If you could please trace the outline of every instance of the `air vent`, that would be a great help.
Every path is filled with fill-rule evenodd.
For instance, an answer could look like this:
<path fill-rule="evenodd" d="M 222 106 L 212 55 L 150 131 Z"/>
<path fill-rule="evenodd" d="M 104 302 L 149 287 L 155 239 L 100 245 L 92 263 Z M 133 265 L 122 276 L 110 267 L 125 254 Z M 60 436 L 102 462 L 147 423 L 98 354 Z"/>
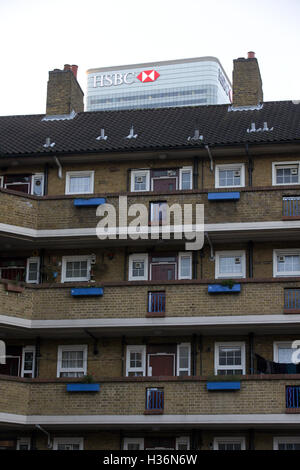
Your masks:
<path fill-rule="evenodd" d="M 240 177 L 240 170 L 236 170 L 235 172 L 234 170 L 234 177 Z"/>
<path fill-rule="evenodd" d="M 282 256 L 278 256 L 278 262 L 283 263 L 285 262 L 285 256 L 281 255 Z"/>
<path fill-rule="evenodd" d="M 143 176 L 140 176 L 136 177 L 136 182 L 139 183 L 143 183 L 144 181 L 144 177 Z"/>
<path fill-rule="evenodd" d="M 298 169 L 296 168 L 292 168 L 291 171 L 291 175 L 298 175 Z"/>
<path fill-rule="evenodd" d="M 235 257 L 235 264 L 241 264 L 241 258 L 239 257 Z"/>

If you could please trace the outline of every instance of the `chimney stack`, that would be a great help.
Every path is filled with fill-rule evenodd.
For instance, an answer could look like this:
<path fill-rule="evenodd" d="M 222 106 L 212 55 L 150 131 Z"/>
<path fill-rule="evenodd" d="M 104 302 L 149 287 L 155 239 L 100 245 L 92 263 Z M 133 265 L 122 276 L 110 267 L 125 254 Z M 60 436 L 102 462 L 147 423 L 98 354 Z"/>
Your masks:
<path fill-rule="evenodd" d="M 233 62 L 234 66 L 233 69 L 233 106 L 256 106 L 263 101 L 263 97 L 262 82 L 258 62 L 253 51 L 249 51 L 246 59 L 242 58 L 235 59 Z"/>
<path fill-rule="evenodd" d="M 47 96 L 46 115 L 58 115 L 69 114 L 73 111 L 78 112 L 84 111 L 84 107 L 83 98 L 84 94 L 77 80 L 77 75 L 78 65 L 73 65 L 65 64 L 63 70 L 55 69 L 49 72 L 49 78 L 47 88 Z"/>

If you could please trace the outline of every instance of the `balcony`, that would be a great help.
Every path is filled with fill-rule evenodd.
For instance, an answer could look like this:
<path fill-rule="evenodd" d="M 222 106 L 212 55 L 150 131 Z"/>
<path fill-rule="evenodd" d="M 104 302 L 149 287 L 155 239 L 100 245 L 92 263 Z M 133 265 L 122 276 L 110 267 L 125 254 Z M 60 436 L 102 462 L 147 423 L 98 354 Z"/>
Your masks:
<path fill-rule="evenodd" d="M 295 303 L 296 295 L 292 298 L 289 291 L 300 291 L 300 281 L 288 279 L 283 280 L 240 282 L 242 288 L 240 293 L 234 295 L 224 294 L 211 295 L 208 291 L 208 282 L 199 280 L 158 282 L 152 281 L 104 283 L 100 286 L 94 283 L 93 288 L 103 289 L 106 293 L 102 296 L 88 296 L 80 297 L 71 295 L 71 288 L 89 288 L 87 284 L 73 285 L 56 283 L 52 284 L 33 285 L 25 284 L 23 293 L 7 292 L 4 281 L 0 283 L 0 303 L 5 306 L 1 314 L 7 318 L 20 318 L 30 320 L 82 320 L 97 319 L 101 320 L 142 319 L 152 316 L 165 316 L 165 319 L 177 317 L 179 321 L 183 317 L 195 317 L 195 321 L 216 316 L 223 317 L 235 315 L 244 316 L 255 315 L 262 318 L 266 315 L 276 316 L 285 313 L 300 313 L 290 307 L 299 307 L 299 302 Z M 155 300 L 149 302 L 149 286 L 158 290 L 153 292 Z M 162 292 L 167 302 L 163 301 Z M 153 312 L 149 312 L 149 305 Z M 288 284 L 290 288 L 284 288 Z M 288 299 L 294 299 L 292 303 Z M 84 310 L 82 307 L 84 301 Z"/>
<path fill-rule="evenodd" d="M 291 196 L 289 197 L 284 197 L 282 198 L 283 204 L 283 219 L 300 219 L 300 196 Z"/>
<path fill-rule="evenodd" d="M 275 377 L 255 376 L 244 376 L 241 380 L 241 390 L 236 392 L 229 391 L 213 392 L 206 389 L 206 377 L 172 377 L 157 379 L 150 377 L 114 378 L 104 378 L 96 377 L 97 383 L 100 383 L 100 391 L 96 393 L 71 393 L 66 390 L 66 384 L 71 382 L 70 378 L 49 380 L 41 379 L 22 379 L 1 375 L 0 380 L 0 413 L 13 413 L 16 419 L 19 414 L 24 422 L 24 416 L 39 415 L 44 423 L 48 421 L 54 423 L 54 417 L 65 416 L 96 416 L 113 415 L 118 416 L 162 414 L 166 415 L 217 415 L 262 414 L 267 418 L 268 414 L 284 414 L 288 412 L 297 412 L 300 401 L 299 397 L 300 379 L 295 378 L 291 380 L 284 376 Z M 145 416 L 146 423 L 149 417 Z"/>
<path fill-rule="evenodd" d="M 146 390 L 146 407 L 145 414 L 159 414 L 163 413 L 164 407 L 164 389 L 160 388 L 149 388 L 147 389 Z"/>
<path fill-rule="evenodd" d="M 285 190 L 281 188 L 270 188 L 262 190 L 258 189 L 252 190 L 242 190 L 237 193 L 215 190 L 214 192 L 197 190 L 185 193 L 170 193 L 164 198 L 169 205 L 176 204 L 205 204 L 205 224 L 215 224 L 245 222 L 255 222 L 280 221 L 284 218 L 300 218 L 300 201 L 299 190 L 293 189 Z M 0 224 L 4 224 L 38 230 L 50 230 L 84 228 L 95 228 L 100 219 L 96 215 L 96 204 L 106 202 L 114 206 L 118 217 L 119 196 L 115 194 L 107 195 L 93 195 L 93 197 L 79 199 L 74 196 L 46 196 L 41 198 L 5 190 L 0 190 L 0 206 L 6 210 L 1 210 Z M 153 193 L 138 194 L 128 193 L 128 206 L 134 203 L 144 203 L 150 210 L 150 203 L 153 199 Z M 128 223 L 135 218 L 128 217 Z M 212 200 L 219 200 L 219 203 L 213 203 Z M 241 199 L 231 199 L 239 196 Z"/>
<path fill-rule="evenodd" d="M 300 386 L 287 386 L 286 389 L 286 412 L 291 413 L 300 413 Z"/>
<path fill-rule="evenodd" d="M 164 292 L 149 292 L 148 295 L 148 312 L 149 316 L 153 317 L 156 316 L 165 316 L 166 306 L 166 293 Z"/>
<path fill-rule="evenodd" d="M 293 289 L 288 288 L 284 289 L 284 313 L 288 314 L 299 313 L 300 313 L 300 289 Z"/>

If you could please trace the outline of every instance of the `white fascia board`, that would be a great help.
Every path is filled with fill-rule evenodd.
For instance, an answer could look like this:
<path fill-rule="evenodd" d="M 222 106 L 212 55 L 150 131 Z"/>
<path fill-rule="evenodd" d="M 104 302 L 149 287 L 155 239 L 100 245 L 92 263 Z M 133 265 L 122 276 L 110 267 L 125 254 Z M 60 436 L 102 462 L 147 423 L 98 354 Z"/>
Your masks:
<path fill-rule="evenodd" d="M 203 425 L 238 425 L 236 426 L 245 425 L 287 425 L 300 424 L 300 414 L 285 414 L 280 413 L 276 414 L 217 414 L 203 415 L 199 414 L 181 415 L 150 415 L 146 417 L 142 415 L 21 415 L 6 413 L 0 413 L 0 422 L 5 423 L 11 423 L 25 425 L 70 425 L 74 426 L 79 425 L 110 425 L 114 426 L 119 425 L 151 425 L 155 424 L 162 425 L 178 425 L 182 426 Z"/>
<path fill-rule="evenodd" d="M 92 319 L 32 320 L 24 319 L 2 315 L 0 315 L 0 324 L 4 325 L 29 329 L 36 329 L 93 328 L 112 328 L 149 327 L 169 327 L 218 326 L 260 325 L 277 325 L 300 324 L 300 316 L 296 318 L 295 314 L 280 314 L 276 315 L 243 315 L 235 316 L 231 315 L 223 316 L 168 317 L 160 318 L 144 318 Z"/>
<path fill-rule="evenodd" d="M 184 233 L 192 233 L 201 231 L 205 231 L 209 233 L 214 232 L 252 231 L 275 230 L 300 229 L 300 221 L 294 220 L 289 221 L 250 222 L 234 223 L 227 223 L 199 225 L 183 225 Z M 97 228 L 84 228 L 66 229 L 44 230 L 37 230 L 29 228 L 6 224 L 0 224 L 0 232 L 24 236 L 32 239 L 43 238 L 76 237 L 97 236 Z M 141 227 L 139 233 L 149 233 L 150 229 L 154 232 L 158 232 L 162 231 L 168 233 L 182 233 L 182 226 L 147 227 Z M 119 234 L 120 233 L 126 232 L 127 228 L 122 229 L 117 227 L 116 229 L 111 229 L 111 233 Z M 129 232 L 136 234 L 137 232 L 133 228 L 129 228 Z"/>

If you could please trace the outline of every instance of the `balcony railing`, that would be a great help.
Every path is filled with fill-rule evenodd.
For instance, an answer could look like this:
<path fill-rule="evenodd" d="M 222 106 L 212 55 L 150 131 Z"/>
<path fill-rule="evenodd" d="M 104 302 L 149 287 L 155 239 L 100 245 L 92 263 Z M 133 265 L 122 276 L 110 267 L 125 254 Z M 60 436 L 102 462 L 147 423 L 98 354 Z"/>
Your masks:
<path fill-rule="evenodd" d="M 286 389 L 286 408 L 289 409 L 300 409 L 300 386 L 287 386 Z"/>
<path fill-rule="evenodd" d="M 166 293 L 164 292 L 149 292 L 148 297 L 148 312 L 151 313 L 164 313 L 166 309 L 165 310 L 166 304 Z"/>
<path fill-rule="evenodd" d="M 300 219 L 300 196 L 293 196 L 289 197 L 283 197 L 283 217 L 299 217 Z"/>
<path fill-rule="evenodd" d="M 284 289 L 284 313 L 300 313 L 300 289 L 286 289 L 288 288 Z"/>
<path fill-rule="evenodd" d="M 163 412 L 164 406 L 164 390 L 161 388 L 147 388 L 146 391 L 146 411 L 153 412 Z"/>

